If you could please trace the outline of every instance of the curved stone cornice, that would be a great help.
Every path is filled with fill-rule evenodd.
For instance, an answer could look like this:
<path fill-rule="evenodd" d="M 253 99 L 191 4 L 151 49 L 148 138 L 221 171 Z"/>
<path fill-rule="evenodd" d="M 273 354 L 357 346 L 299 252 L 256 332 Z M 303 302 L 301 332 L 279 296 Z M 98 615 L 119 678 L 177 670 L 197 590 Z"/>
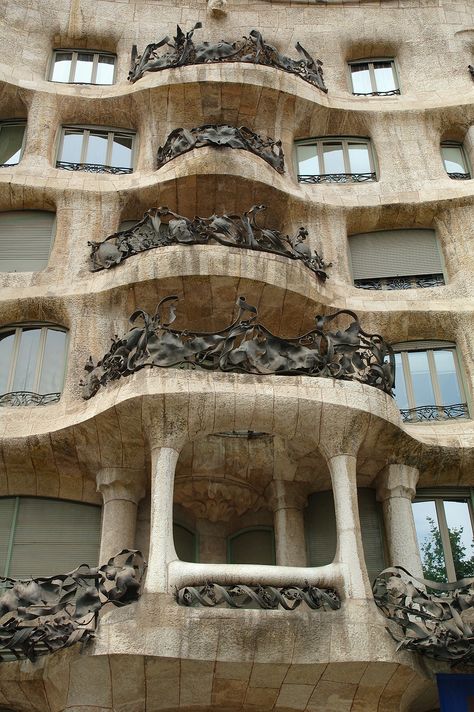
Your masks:
<path fill-rule="evenodd" d="M 257 511 L 265 506 L 265 501 L 261 494 L 253 487 L 232 480 L 224 479 L 218 480 L 205 477 L 177 477 L 175 481 L 174 501 L 182 506 L 191 510 L 194 516 L 213 522 L 226 521 L 234 517 L 239 517 L 249 511 Z"/>

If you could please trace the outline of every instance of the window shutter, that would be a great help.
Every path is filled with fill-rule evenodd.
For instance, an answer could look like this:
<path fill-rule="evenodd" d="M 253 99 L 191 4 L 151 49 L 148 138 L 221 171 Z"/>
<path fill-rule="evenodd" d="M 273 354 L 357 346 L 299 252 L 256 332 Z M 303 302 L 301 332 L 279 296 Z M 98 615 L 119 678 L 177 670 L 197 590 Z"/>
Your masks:
<path fill-rule="evenodd" d="M 8 554 L 9 544 L 16 502 L 16 498 L 12 497 L 0 499 L 0 577 L 5 575 L 6 571 L 5 570 Z"/>
<path fill-rule="evenodd" d="M 372 583 L 376 577 L 386 566 L 381 521 L 375 490 L 367 488 L 358 488 L 358 498 L 359 514 L 363 545 L 366 564 L 370 582 Z"/>
<path fill-rule="evenodd" d="M 443 272 L 435 231 L 426 229 L 412 229 L 408 230 L 390 230 L 352 235 L 349 240 L 353 279 L 370 279 L 401 276 L 411 276 L 433 274 L 439 274 Z"/>
<path fill-rule="evenodd" d="M 0 212 L 0 271 L 7 272 L 21 272 L 42 270 L 47 264 L 51 247 L 55 217 L 55 213 L 39 211 Z"/>
<path fill-rule="evenodd" d="M 101 516 L 101 507 L 57 500 L 48 500 L 40 498 L 21 498 L 14 538 L 14 542 L 9 574 L 13 578 L 28 578 L 69 572 L 84 562 L 92 566 L 97 565 L 100 538 Z"/>
<path fill-rule="evenodd" d="M 173 526 L 173 533 L 175 549 L 179 559 L 183 561 L 192 562 L 197 562 L 196 553 L 196 535 L 187 528 L 175 523 Z"/>
<path fill-rule="evenodd" d="M 308 565 L 313 567 L 316 566 L 323 566 L 332 562 L 336 554 L 337 540 L 337 536 L 333 495 L 331 490 L 313 493 L 308 499 L 308 505 L 305 510 L 305 523 Z"/>
<path fill-rule="evenodd" d="M 234 536 L 229 539 L 229 563 L 236 564 L 250 564 L 275 565 L 274 542 L 273 530 L 267 529 L 253 529 L 241 533 Z"/>

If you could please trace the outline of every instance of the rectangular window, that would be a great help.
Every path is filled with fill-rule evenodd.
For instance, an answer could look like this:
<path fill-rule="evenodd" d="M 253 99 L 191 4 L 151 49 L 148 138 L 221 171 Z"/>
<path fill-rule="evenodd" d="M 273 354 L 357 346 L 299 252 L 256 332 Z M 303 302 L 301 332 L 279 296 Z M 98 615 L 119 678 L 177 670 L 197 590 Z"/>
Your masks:
<path fill-rule="evenodd" d="M 298 182 L 314 183 L 329 182 L 339 183 L 376 181 L 376 173 L 369 139 L 344 138 L 304 140 L 296 144 L 296 153 L 298 168 Z"/>
<path fill-rule="evenodd" d="M 105 129 L 98 129 L 74 127 L 63 127 L 60 145 L 56 167 L 69 170 L 82 170 L 90 172 L 124 174 L 131 173 L 133 169 L 133 154 L 135 135 L 131 132 L 118 131 Z"/>
<path fill-rule="evenodd" d="M 115 56 L 110 54 L 89 51 L 65 50 L 56 50 L 53 55 L 53 59 L 50 77 L 50 81 L 61 83 L 71 83 L 88 84 L 109 85 L 114 83 L 115 73 Z"/>
<path fill-rule="evenodd" d="M 441 145 L 441 153 L 445 169 L 450 178 L 460 180 L 467 180 L 471 178 L 471 174 L 469 168 L 467 160 L 462 144 L 451 142 L 443 142 Z"/>
<path fill-rule="evenodd" d="M 349 65 L 351 75 L 352 91 L 354 95 L 369 96 L 384 96 L 399 95 L 400 91 L 395 66 L 393 59 L 379 59 L 377 60 L 364 60 L 351 63 Z"/>
<path fill-rule="evenodd" d="M 25 134 L 26 122 L 15 122 L 9 123 L 0 123 L 0 166 L 10 166 L 18 164 L 20 160 L 23 151 Z"/>

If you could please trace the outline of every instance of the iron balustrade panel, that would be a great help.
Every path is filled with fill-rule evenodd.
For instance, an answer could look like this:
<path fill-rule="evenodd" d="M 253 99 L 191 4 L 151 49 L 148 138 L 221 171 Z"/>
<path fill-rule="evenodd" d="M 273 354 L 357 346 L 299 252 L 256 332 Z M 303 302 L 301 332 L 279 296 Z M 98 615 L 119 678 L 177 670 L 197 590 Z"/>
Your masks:
<path fill-rule="evenodd" d="M 387 96 L 392 96 L 399 95 L 401 94 L 400 89 L 395 89 L 393 90 L 385 91 L 363 92 L 353 92 L 354 97 L 355 96 L 371 96 L 369 97 L 378 96 L 384 97 Z"/>
<path fill-rule="evenodd" d="M 453 172 L 448 172 L 448 175 L 451 179 L 456 180 L 469 180 L 471 179 L 471 175 L 469 172 L 465 173 Z"/>
<path fill-rule="evenodd" d="M 60 400 L 61 393 L 38 394 L 38 393 L 26 391 L 16 391 L 4 394 L 0 394 L 0 407 L 5 406 L 29 406 L 36 405 L 41 406 L 56 403 Z"/>
<path fill-rule="evenodd" d="M 258 584 L 254 585 L 235 584 L 225 585 L 212 582 L 199 586 L 188 586 L 176 591 L 176 599 L 179 605 L 190 607 L 215 607 L 219 606 L 233 608 L 244 609 L 255 606 L 265 610 L 274 610 L 280 608 L 292 612 L 304 602 L 311 610 L 338 610 L 341 606 L 340 598 L 334 589 L 321 589 L 307 584 L 306 586 L 290 585 L 279 587 Z"/>
<path fill-rule="evenodd" d="M 368 173 L 344 173 L 332 174 L 306 175 L 298 174 L 298 182 L 303 183 L 315 184 L 324 183 L 348 183 L 353 182 L 357 183 L 368 182 L 372 182 L 376 181 L 376 172 L 370 172 Z"/>
<path fill-rule="evenodd" d="M 470 418 L 468 407 L 466 403 L 445 405 L 433 405 L 421 406 L 410 409 L 399 409 L 404 422 L 413 423 L 431 421 L 440 421 L 449 419 L 466 418 Z"/>
<path fill-rule="evenodd" d="M 56 161 L 56 168 L 72 171 L 83 171 L 93 173 L 105 173 L 121 175 L 122 174 L 129 174 L 133 172 L 132 168 L 112 166 L 102 165 L 103 164 L 80 163 L 60 161 Z"/>
<path fill-rule="evenodd" d="M 433 274 L 429 275 L 423 275 L 396 277 L 392 277 L 368 279 L 358 279 L 354 280 L 354 286 L 361 289 L 372 290 L 401 290 L 419 288 L 431 288 L 445 285 L 444 276 L 441 274 Z"/>

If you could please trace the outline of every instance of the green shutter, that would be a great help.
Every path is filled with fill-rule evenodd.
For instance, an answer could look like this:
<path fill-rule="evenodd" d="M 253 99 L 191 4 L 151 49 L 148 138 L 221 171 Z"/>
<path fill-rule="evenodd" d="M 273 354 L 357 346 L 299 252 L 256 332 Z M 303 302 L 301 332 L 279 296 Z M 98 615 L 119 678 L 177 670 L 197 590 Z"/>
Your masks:
<path fill-rule="evenodd" d="M 313 493 L 308 499 L 308 504 L 305 510 L 305 527 L 308 565 L 312 567 L 321 566 L 331 563 L 334 559 L 336 553 L 337 541 L 337 536 L 334 505 L 333 494 L 331 490 Z"/>
<path fill-rule="evenodd" d="M 37 271 L 43 269 L 47 264 L 51 248 L 55 218 L 55 213 L 40 211 L 0 212 L 0 272 L 14 272 Z"/>
<path fill-rule="evenodd" d="M 358 499 L 359 513 L 363 545 L 366 564 L 370 582 L 372 583 L 378 574 L 384 569 L 386 565 L 383 541 L 383 536 L 382 523 L 379 503 L 376 500 L 376 495 L 375 490 L 367 488 L 358 488 Z"/>
<path fill-rule="evenodd" d="M 7 575 L 7 564 L 9 556 L 10 541 L 14 519 L 16 501 L 16 497 L 0 498 L 0 577 L 6 575 Z"/>
<path fill-rule="evenodd" d="M 256 528 L 242 531 L 229 538 L 228 555 L 229 563 L 236 564 L 250 564 L 271 565 L 275 565 L 275 551 L 273 530 L 269 528 Z"/>

